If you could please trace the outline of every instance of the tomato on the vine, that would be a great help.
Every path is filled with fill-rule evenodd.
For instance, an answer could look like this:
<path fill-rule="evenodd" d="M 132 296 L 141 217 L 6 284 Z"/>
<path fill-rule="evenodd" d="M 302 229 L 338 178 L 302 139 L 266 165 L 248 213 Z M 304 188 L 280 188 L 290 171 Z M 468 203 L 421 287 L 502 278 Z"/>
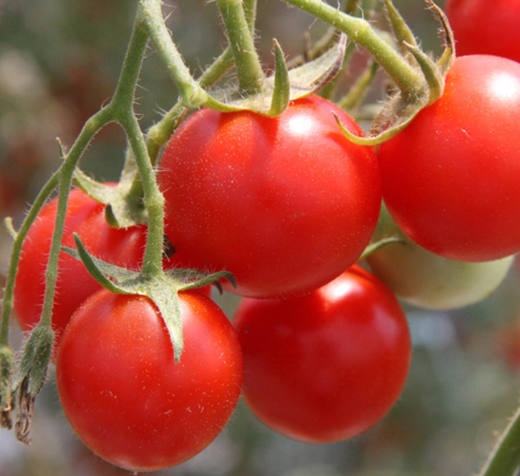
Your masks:
<path fill-rule="evenodd" d="M 146 226 L 140 225 L 124 229 L 112 228 L 105 219 L 105 206 L 90 197 L 80 189 L 73 189 L 70 193 L 62 245 L 75 248 L 73 234 L 77 233 L 88 251 L 97 258 L 113 264 L 138 270 L 141 266 L 146 240 Z M 14 293 L 14 307 L 17 319 L 23 331 L 29 331 L 39 323 L 45 291 L 45 275 L 57 211 L 57 199 L 54 199 L 44 206 L 30 230 L 23 244 Z M 90 275 L 82 262 L 62 251 L 59 260 L 59 272 L 52 320 L 53 328 L 56 333 L 56 345 L 59 345 L 60 337 L 73 314 L 80 304 L 95 292 L 101 289 L 101 285 Z M 181 266 L 175 256 L 165 260 L 165 267 L 172 268 Z M 203 292 L 209 295 L 210 287 L 206 287 Z"/>
<path fill-rule="evenodd" d="M 367 262 L 372 273 L 380 279 L 403 301 L 419 307 L 430 309 L 452 309 L 470 305 L 478 302 L 492 294 L 505 278 L 513 262 L 513 257 L 506 257 L 498 260 L 482 262 L 466 262 L 451 260 L 430 252 L 416 244 L 404 235 L 389 215 L 383 205 L 379 222 L 373 237 L 373 243 L 392 237 L 400 240 L 387 244 L 367 256 Z"/>
<path fill-rule="evenodd" d="M 520 0 L 478 0 L 448 0 L 445 10 L 454 32 L 457 54 L 461 55 L 480 54 L 486 54 L 506 57 L 520 62 L 520 30 L 518 26 L 520 21 Z"/>
<path fill-rule="evenodd" d="M 139 270 L 146 239 L 146 226 L 137 226 L 126 229 L 118 229 L 108 226 L 104 216 L 104 205 L 91 198 L 80 189 L 73 189 L 70 193 L 62 245 L 75 248 L 73 233 L 77 233 L 88 251 L 96 257 L 117 265 L 122 265 Z M 22 330 L 29 331 L 39 322 L 45 290 L 45 275 L 57 211 L 57 199 L 53 199 L 42 209 L 24 241 L 14 292 L 14 307 L 17 318 Z M 82 262 L 62 251 L 59 260 L 59 270 L 52 322 L 58 344 L 62 332 L 74 312 L 85 299 L 101 288 L 100 284 L 91 277 Z"/>
<path fill-rule="evenodd" d="M 184 346 L 179 363 L 175 363 L 172 343 L 158 309 L 148 297 L 133 295 L 117 295 L 102 289 L 88 299 L 75 313 L 64 333 L 57 357 L 56 379 L 61 403 L 69 423 L 84 443 L 95 453 L 113 464 L 132 471 L 152 471 L 178 464 L 194 456 L 211 443 L 227 423 L 237 403 L 240 393 L 242 377 L 242 358 L 239 343 L 231 323 L 220 309 L 212 300 L 198 292 L 183 292 L 179 294 L 183 328 Z"/>
<path fill-rule="evenodd" d="M 233 274 L 238 284 L 237 294 L 253 297 L 279 297 L 309 292 L 336 277 L 356 260 L 368 243 L 376 224 L 381 200 L 380 176 L 376 159 L 372 149 L 352 143 L 342 135 L 333 114 L 337 115 L 345 126 L 357 134 L 362 134 L 359 126 L 337 106 L 319 97 L 311 97 L 293 102 L 279 117 L 269 118 L 248 111 L 225 113 L 203 108 L 186 120 L 172 136 L 161 159 L 158 180 L 165 197 L 166 233 L 181 260 L 194 268 L 211 271 L 226 270 Z"/>
<path fill-rule="evenodd" d="M 370 428 L 388 412 L 400 395 L 407 377 L 411 354 L 411 344 L 408 326 L 404 313 L 396 299 L 384 284 L 365 270 L 354 266 L 332 282 L 307 295 L 285 300 L 257 300 L 246 297 L 239 306 L 233 321 L 242 347 L 244 362 L 244 377 L 243 394 L 246 402 L 254 414 L 268 426 L 289 437 L 315 443 L 332 442 L 350 438 Z"/>
<path fill-rule="evenodd" d="M 520 122 L 520 64 L 508 59 L 492 56 L 475 55 L 456 58 L 447 76 L 443 95 L 434 104 L 423 109 L 405 129 L 382 145 L 378 153 L 383 185 L 383 197 L 391 214 L 401 229 L 414 241 L 430 251 L 451 259 L 462 261 L 490 261 L 514 254 L 520 249 L 520 145 L 517 126 Z"/>

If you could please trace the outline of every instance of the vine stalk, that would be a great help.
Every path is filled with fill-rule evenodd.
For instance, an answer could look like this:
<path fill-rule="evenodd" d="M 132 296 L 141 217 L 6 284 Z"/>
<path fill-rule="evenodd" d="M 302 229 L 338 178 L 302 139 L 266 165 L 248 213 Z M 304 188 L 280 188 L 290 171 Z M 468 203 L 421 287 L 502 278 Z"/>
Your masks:
<path fill-rule="evenodd" d="M 478 476 L 515 476 L 520 466 L 520 407 L 516 412 L 509 424 L 501 436 L 483 468 Z"/>
<path fill-rule="evenodd" d="M 347 35 L 350 40 L 364 47 L 379 64 L 383 67 L 402 93 L 404 98 L 408 98 L 412 102 L 423 95 L 427 87 L 427 83 L 419 72 L 415 69 L 385 40 L 375 31 L 367 20 L 349 15 L 340 11 L 321 0 L 283 0 L 330 24 Z"/>

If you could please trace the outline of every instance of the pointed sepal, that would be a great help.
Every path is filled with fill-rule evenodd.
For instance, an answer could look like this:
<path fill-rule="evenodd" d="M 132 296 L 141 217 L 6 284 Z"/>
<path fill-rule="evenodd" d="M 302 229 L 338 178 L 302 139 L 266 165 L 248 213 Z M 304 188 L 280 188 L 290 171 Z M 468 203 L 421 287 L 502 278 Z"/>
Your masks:
<path fill-rule="evenodd" d="M 147 221 L 147 213 L 142 200 L 142 191 L 139 187 L 139 171 L 133 154 L 130 150 L 127 155 L 119 183 L 115 184 L 102 183 L 93 179 L 77 168 L 74 173 L 74 179 L 76 184 L 88 195 L 95 200 L 106 205 L 105 211 L 106 219 L 111 226 L 118 228 L 127 228 L 148 222 Z"/>
<path fill-rule="evenodd" d="M 183 348 L 182 320 L 180 310 L 178 292 L 201 287 L 214 283 L 222 289 L 218 280 L 227 279 L 234 283 L 232 276 L 226 272 L 209 274 L 196 270 L 178 269 L 166 271 L 153 278 L 148 277 L 136 271 L 125 269 L 98 259 L 90 255 L 77 235 L 73 235 L 78 249 L 63 247 L 64 251 L 83 262 L 90 274 L 104 287 L 117 294 L 134 294 L 148 297 L 155 303 L 164 321 L 170 337 L 174 351 L 174 356 L 176 363 L 180 360 Z"/>
<path fill-rule="evenodd" d="M 428 85 L 429 95 L 429 99 L 427 105 L 433 104 L 436 100 L 442 96 L 444 85 L 444 79 L 435 62 L 417 46 L 412 44 L 404 43 L 404 45 L 413 56 L 417 62 L 425 78 Z"/>
<path fill-rule="evenodd" d="M 338 41 L 322 55 L 311 61 L 288 71 L 291 84 L 291 100 L 293 100 L 313 94 L 320 90 L 338 74 L 341 69 L 345 55 L 347 43 L 347 35 L 341 34 Z"/>
<path fill-rule="evenodd" d="M 402 48 L 402 45 L 405 43 L 418 47 L 418 44 L 415 36 L 391 0 L 385 0 L 385 4 L 394 35 L 398 45 Z"/>
<path fill-rule="evenodd" d="M 220 89 L 211 92 L 211 99 L 205 106 L 224 112 L 247 110 L 263 115 L 273 117 L 275 112 L 279 115 L 290 102 L 316 93 L 335 77 L 341 69 L 346 50 L 347 36 L 342 34 L 337 42 L 324 53 L 313 60 L 285 72 L 287 67 L 281 50 L 275 42 L 275 73 L 265 80 L 264 89 L 261 93 L 244 97 L 235 85 Z M 289 85 L 289 97 L 287 101 L 287 81 Z M 218 105 L 225 104 L 224 108 Z"/>
<path fill-rule="evenodd" d="M 267 115 L 271 117 L 274 117 L 280 114 L 288 107 L 290 100 L 291 89 L 289 72 L 283 52 L 277 40 L 275 38 L 274 43 L 275 69 L 271 103 L 271 107 Z"/>
<path fill-rule="evenodd" d="M 89 254 L 78 235 L 74 234 L 74 239 L 77 249 L 65 247 L 62 248 L 64 251 L 77 259 L 81 260 L 88 272 L 100 285 L 114 293 L 121 294 L 129 294 L 130 292 L 123 286 L 119 284 L 137 279 L 139 274 L 135 271 L 128 270 L 105 262 L 95 258 Z"/>
<path fill-rule="evenodd" d="M 437 20 L 440 24 L 440 32 L 443 43 L 443 53 L 436 63 L 440 73 L 443 77 L 446 75 L 456 56 L 455 40 L 453 32 L 448 19 L 444 11 L 440 8 L 431 0 L 426 0 L 426 1 Z"/>

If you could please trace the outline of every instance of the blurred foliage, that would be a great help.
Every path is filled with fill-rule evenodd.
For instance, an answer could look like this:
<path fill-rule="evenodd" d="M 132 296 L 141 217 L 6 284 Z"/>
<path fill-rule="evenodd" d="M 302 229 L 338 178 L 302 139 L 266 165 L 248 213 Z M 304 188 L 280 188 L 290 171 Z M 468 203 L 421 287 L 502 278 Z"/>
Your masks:
<path fill-rule="evenodd" d="M 241 404 L 227 429 L 209 448 L 188 463 L 158 474 L 182 476 L 468 476 L 477 472 L 493 444 L 496 432 L 502 430 L 517 404 L 520 379 L 520 299 L 518 266 L 494 295 L 478 305 L 446 314 L 407 308 L 413 336 L 414 352 L 411 374 L 403 396 L 385 420 L 364 435 L 342 443 L 314 446 L 285 439 L 259 424 Z M 57 137 L 70 146 L 85 120 L 110 97 L 116 83 L 137 3 L 126 0 L 53 0 L 37 1 L 3 0 L 0 12 L 0 209 L 3 216 L 21 217 L 25 207 L 59 162 Z M 22 447 L 7 430 L 0 430 L 0 476 L 120 475 L 128 473 L 108 465 L 91 454 L 73 434 L 61 412 L 52 378 L 37 403 L 32 447 Z M 165 5 L 172 33 L 192 70 L 197 73 L 217 55 L 224 42 L 215 4 L 202 0 L 177 0 Z M 278 38 L 287 56 L 300 54 L 304 44 L 302 32 L 309 31 L 314 38 L 325 30 L 325 26 L 278 0 L 261 0 L 258 17 L 259 49 L 267 68 L 272 64 L 272 37 Z M 137 106 L 145 129 L 159 119 L 161 112 L 175 104 L 176 91 L 155 54 L 151 51 L 144 67 Z M 99 134 L 82 163 L 84 169 L 102 179 L 116 180 L 125 150 L 124 136 L 114 125 Z M 436 47 L 436 26 L 419 0 L 395 1 L 427 47 Z M 3 229 L 0 235 L 0 273 L 5 271 L 11 241 Z M 230 316 L 238 301 L 233 295 L 215 297 Z M 13 323 L 13 339 L 20 341 L 20 332 Z"/>

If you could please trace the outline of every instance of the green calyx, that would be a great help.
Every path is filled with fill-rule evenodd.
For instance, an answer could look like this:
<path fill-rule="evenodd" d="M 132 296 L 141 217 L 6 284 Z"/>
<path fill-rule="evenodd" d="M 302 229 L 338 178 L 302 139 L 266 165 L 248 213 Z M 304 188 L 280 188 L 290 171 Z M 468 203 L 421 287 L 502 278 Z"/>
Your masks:
<path fill-rule="evenodd" d="M 50 325 L 40 323 L 38 326 L 33 329 L 25 346 L 24 352 L 18 373 L 15 377 L 11 390 L 13 394 L 17 392 L 17 409 L 18 415 L 15 427 L 15 432 L 17 439 L 23 443 L 28 445 L 31 441 L 28 436 L 31 428 L 35 399 L 46 380 L 49 365 L 51 358 L 54 341 L 54 333 Z"/>
<path fill-rule="evenodd" d="M 287 107 L 290 102 L 313 94 L 321 89 L 336 76 L 342 65 L 347 43 L 346 35 L 341 35 L 337 41 L 326 51 L 315 59 L 291 69 L 288 68 L 283 52 L 278 42 L 274 40 L 275 71 L 272 75 L 262 80 L 262 85 L 259 91 L 245 95 L 238 84 L 224 88 L 216 89 L 211 92 L 211 98 L 206 105 L 214 109 L 224 112 L 247 110 L 270 117 L 274 117 L 282 113 Z"/>
<path fill-rule="evenodd" d="M 402 58 L 418 75 L 417 83 L 422 87 L 412 93 L 406 87 L 398 89 L 396 93 L 390 97 L 373 122 L 369 133 L 365 138 L 353 134 L 338 121 L 338 125 L 342 131 L 351 141 L 361 145 L 373 146 L 380 144 L 393 137 L 406 127 L 424 107 L 431 105 L 442 96 L 444 85 L 444 79 L 455 57 L 454 37 L 448 21 L 443 11 L 430 0 L 425 1 L 440 24 L 440 30 L 444 46 L 442 55 L 438 60 L 434 60 L 419 47 L 417 40 L 393 4 L 391 0 L 385 0 L 389 20 L 392 27 L 396 46 L 401 52 Z"/>
<path fill-rule="evenodd" d="M 116 294 L 132 294 L 146 296 L 154 302 L 160 312 L 170 336 L 174 351 L 174 356 L 176 363 L 180 360 L 183 348 L 183 340 L 182 323 L 178 296 L 179 292 L 203 287 L 214 283 L 221 290 L 219 279 L 227 279 L 234 284 L 233 276 L 226 272 L 222 272 L 211 274 L 207 274 L 197 270 L 179 269 L 157 273 L 153 276 L 113 265 L 95 258 L 88 253 L 78 236 L 74 235 L 76 249 L 63 247 L 64 251 L 77 259 L 81 260 L 89 272 L 103 287 Z"/>
<path fill-rule="evenodd" d="M 85 193 L 95 200 L 105 205 L 105 216 L 109 225 L 116 228 L 127 228 L 141 224 L 146 224 L 148 220 L 147 211 L 143 202 L 143 191 L 138 168 L 133 153 L 129 150 L 127 157 L 119 182 L 113 185 L 98 182 L 89 177 L 77 167 L 74 172 L 74 180 L 78 187 L 82 189 Z"/>

